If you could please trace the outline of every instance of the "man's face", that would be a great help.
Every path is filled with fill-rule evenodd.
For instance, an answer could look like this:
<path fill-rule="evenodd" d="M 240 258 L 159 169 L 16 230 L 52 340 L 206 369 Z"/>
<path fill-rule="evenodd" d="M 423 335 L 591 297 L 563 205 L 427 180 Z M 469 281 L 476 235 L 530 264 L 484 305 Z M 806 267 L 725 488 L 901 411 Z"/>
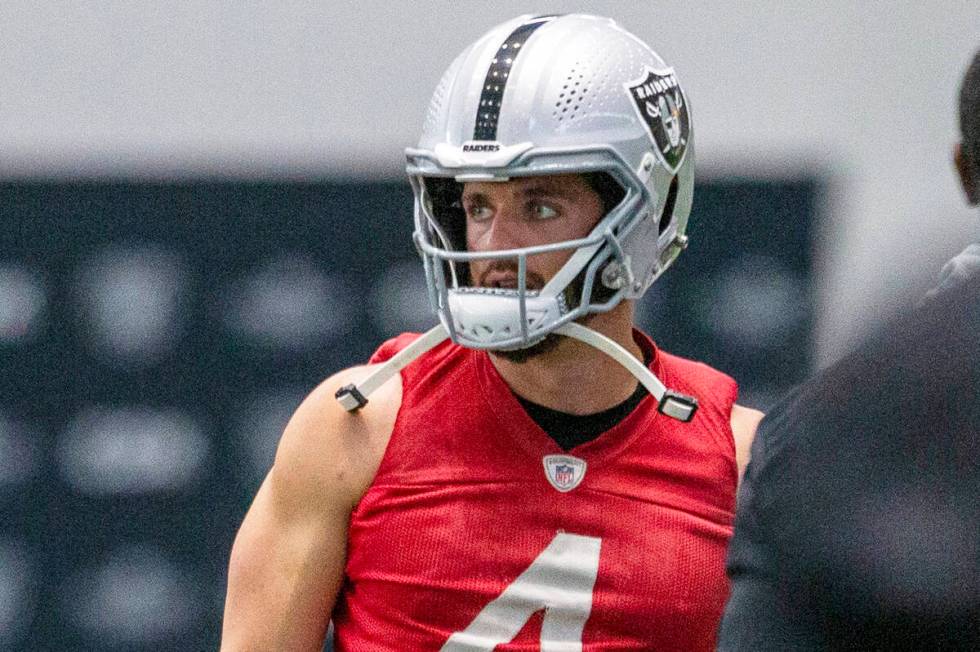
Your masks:
<path fill-rule="evenodd" d="M 518 178 L 505 182 L 470 182 L 465 184 L 462 196 L 462 205 L 466 215 L 467 250 L 474 252 L 513 249 L 573 240 L 587 236 L 602 217 L 602 204 L 599 197 L 580 175 L 550 175 L 535 177 Z M 517 289 L 517 258 L 473 261 L 469 264 L 472 281 L 476 286 Z M 559 270 L 572 255 L 572 249 L 529 256 L 527 262 L 527 289 L 540 290 Z"/>

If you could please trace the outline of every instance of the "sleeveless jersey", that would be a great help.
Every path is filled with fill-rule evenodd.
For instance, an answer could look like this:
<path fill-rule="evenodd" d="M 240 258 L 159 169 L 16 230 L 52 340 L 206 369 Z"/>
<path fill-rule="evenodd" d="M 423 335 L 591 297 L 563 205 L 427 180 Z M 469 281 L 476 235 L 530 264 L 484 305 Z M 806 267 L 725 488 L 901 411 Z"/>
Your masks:
<path fill-rule="evenodd" d="M 646 336 L 636 332 L 635 339 L 651 356 L 651 369 L 671 389 L 698 397 L 699 408 L 691 423 L 682 423 L 657 413 L 655 400 L 648 396 L 624 420 L 595 439 L 565 452 L 531 420 L 495 369 L 487 353 L 443 343 L 402 370 L 403 399 L 390 440 L 374 480 L 351 515 L 345 580 L 333 615 L 337 651 L 506 651 L 713 650 L 718 624 L 729 589 L 724 570 L 726 546 L 732 531 L 737 474 L 730 418 L 738 387 L 731 378 L 705 365 L 660 352 Z M 384 361 L 416 337 L 405 335 L 383 344 L 371 362 Z"/>

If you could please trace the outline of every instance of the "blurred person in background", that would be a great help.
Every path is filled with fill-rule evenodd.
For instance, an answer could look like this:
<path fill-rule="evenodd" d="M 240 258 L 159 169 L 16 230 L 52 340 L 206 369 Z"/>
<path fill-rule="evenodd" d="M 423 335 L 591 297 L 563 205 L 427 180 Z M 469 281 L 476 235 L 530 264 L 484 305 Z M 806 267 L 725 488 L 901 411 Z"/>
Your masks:
<path fill-rule="evenodd" d="M 368 366 L 341 371 L 314 390 L 289 421 L 275 460 L 238 534 L 231 556 L 222 649 L 319 650 L 332 618 L 340 650 L 712 649 L 728 587 L 723 568 L 739 474 L 761 413 L 735 404 L 738 385 L 719 370 L 665 353 L 634 326 L 633 304 L 684 250 L 693 190 L 694 155 L 689 104 L 672 70 L 646 45 L 608 19 L 581 15 L 520 17 L 493 28 L 452 63 L 432 98 L 419 146 L 406 152 L 415 196 L 416 235 L 440 325 L 425 335 L 403 335 L 381 345 Z"/>
<path fill-rule="evenodd" d="M 976 206 L 980 203 L 980 52 L 977 52 L 968 70 L 962 84 L 959 99 L 959 117 L 961 132 L 961 142 L 954 147 L 954 161 L 969 205 Z M 942 291 L 958 284 L 967 278 L 980 273 L 980 237 L 978 242 L 971 244 L 960 254 L 948 262 L 943 268 L 939 285 L 935 290 Z"/>
<path fill-rule="evenodd" d="M 974 244 L 944 267 L 939 287 L 917 309 L 888 326 L 847 357 L 793 392 L 762 421 L 742 488 L 727 569 L 733 583 L 719 638 L 720 650 L 939 649 L 980 650 L 980 245 Z M 980 55 L 978 51 L 962 83 L 959 106 L 962 141 L 955 148 L 955 162 L 969 204 L 977 205 L 980 186 Z"/>

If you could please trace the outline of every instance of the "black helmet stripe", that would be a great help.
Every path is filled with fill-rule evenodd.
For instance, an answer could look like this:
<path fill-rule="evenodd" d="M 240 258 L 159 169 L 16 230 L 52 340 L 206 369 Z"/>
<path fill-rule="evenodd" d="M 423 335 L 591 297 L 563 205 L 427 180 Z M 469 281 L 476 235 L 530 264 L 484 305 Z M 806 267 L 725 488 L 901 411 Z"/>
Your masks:
<path fill-rule="evenodd" d="M 544 24 L 558 17 L 557 15 L 536 16 L 517 27 L 502 43 L 492 61 L 487 73 L 480 99 L 473 137 L 473 140 L 495 140 L 502 99 L 511 68 L 526 41 L 534 31 Z"/>

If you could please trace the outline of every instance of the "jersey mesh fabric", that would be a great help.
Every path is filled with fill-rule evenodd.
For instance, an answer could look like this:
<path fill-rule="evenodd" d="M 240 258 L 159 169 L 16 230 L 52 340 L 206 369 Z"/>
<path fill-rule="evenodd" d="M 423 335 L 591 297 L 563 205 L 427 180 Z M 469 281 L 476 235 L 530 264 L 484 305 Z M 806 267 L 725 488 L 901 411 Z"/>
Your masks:
<path fill-rule="evenodd" d="M 565 452 L 531 420 L 496 371 L 487 354 L 445 342 L 403 370 L 403 402 L 388 446 L 374 481 L 351 516 L 345 582 L 334 615 L 337 650 L 440 650 L 452 634 L 463 630 L 534 562 L 557 536 L 564 533 L 602 540 L 590 609 L 581 636 L 582 650 L 713 650 L 718 622 L 728 591 L 723 561 L 732 526 L 737 473 L 729 416 L 738 391 L 734 380 L 707 366 L 663 353 L 644 334 L 635 337 L 652 359 L 651 368 L 670 388 L 699 397 L 700 409 L 691 423 L 683 424 L 658 414 L 652 398 L 644 399 L 632 413 L 606 433 L 567 452 L 588 464 L 580 485 L 565 494 L 556 490 L 545 476 L 543 456 Z M 531 616 L 512 640 L 495 646 L 495 651 L 540 651 L 542 613 Z M 407 334 L 384 344 L 371 361 L 387 359 L 414 339 Z"/>

